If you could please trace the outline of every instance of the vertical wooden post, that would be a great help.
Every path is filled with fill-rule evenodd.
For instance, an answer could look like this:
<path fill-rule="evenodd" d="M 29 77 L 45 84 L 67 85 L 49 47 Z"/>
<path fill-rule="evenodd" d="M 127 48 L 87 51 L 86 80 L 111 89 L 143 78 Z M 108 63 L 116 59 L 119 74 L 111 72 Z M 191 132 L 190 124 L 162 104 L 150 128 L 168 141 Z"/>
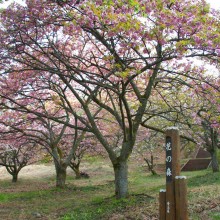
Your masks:
<path fill-rule="evenodd" d="M 166 190 L 161 189 L 159 195 L 159 220 L 166 220 Z"/>
<path fill-rule="evenodd" d="M 179 176 L 180 174 L 180 143 L 179 132 L 178 128 L 174 127 L 169 127 L 171 128 L 167 128 L 166 133 L 166 161 L 166 219 L 169 220 L 176 220 L 176 215 L 175 196 L 175 176 Z"/>
<path fill-rule="evenodd" d="M 176 220 L 188 220 L 187 203 L 187 192 L 186 181 L 186 177 L 184 176 L 176 176 L 175 179 L 175 191 L 176 209 Z"/>

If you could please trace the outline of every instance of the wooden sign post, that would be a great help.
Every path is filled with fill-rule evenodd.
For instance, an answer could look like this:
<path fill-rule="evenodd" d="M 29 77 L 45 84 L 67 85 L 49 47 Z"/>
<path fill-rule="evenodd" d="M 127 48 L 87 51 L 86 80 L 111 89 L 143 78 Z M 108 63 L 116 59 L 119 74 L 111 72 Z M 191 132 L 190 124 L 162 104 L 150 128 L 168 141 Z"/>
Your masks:
<path fill-rule="evenodd" d="M 179 176 L 180 174 L 180 147 L 179 130 L 174 127 L 170 127 L 172 128 L 168 128 L 165 134 L 166 134 L 166 185 L 166 219 L 173 220 L 177 219 L 176 218 L 175 197 L 175 176 Z"/>
<path fill-rule="evenodd" d="M 186 177 L 184 176 L 176 176 L 175 179 L 175 192 L 176 210 L 176 219 L 179 220 L 188 220 L 187 202 L 187 194 Z"/>
<path fill-rule="evenodd" d="M 166 134 L 166 146 L 165 144 L 166 152 L 166 191 L 160 191 L 159 199 L 160 201 L 160 211 L 159 215 L 160 215 L 159 219 L 162 220 L 177 220 L 188 219 L 184 217 L 188 214 L 185 214 L 183 219 L 181 214 L 179 208 L 181 204 L 183 203 L 179 201 L 184 197 L 184 202 L 186 205 L 186 189 L 184 192 L 180 189 L 178 188 L 185 184 L 186 183 L 181 180 L 175 179 L 176 176 L 180 176 L 180 141 L 179 132 L 178 128 L 174 127 L 171 127 L 166 130 L 165 136 Z M 182 193 L 182 196 L 176 196 L 176 192 L 179 195 Z M 165 201 L 165 214 L 164 211 L 164 199 Z M 182 209 L 187 210 L 187 206 Z M 164 215 L 166 216 L 161 216 Z"/>
<path fill-rule="evenodd" d="M 160 190 L 159 199 L 159 220 L 166 220 L 166 190 L 162 189 Z"/>

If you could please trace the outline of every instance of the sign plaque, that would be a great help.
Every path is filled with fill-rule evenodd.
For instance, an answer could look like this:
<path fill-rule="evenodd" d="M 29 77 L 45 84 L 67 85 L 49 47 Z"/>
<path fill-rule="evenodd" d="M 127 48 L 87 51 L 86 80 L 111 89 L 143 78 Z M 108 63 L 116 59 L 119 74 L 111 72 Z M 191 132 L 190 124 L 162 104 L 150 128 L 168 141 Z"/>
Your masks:
<path fill-rule="evenodd" d="M 187 207 L 186 186 L 185 177 L 180 176 L 180 141 L 179 132 L 178 128 L 174 127 L 170 127 L 165 131 L 166 137 L 165 143 L 166 157 L 166 190 L 161 190 L 159 196 L 159 220 L 188 220 Z"/>
<path fill-rule="evenodd" d="M 167 136 L 166 139 L 166 182 L 171 182 L 172 180 L 172 142 L 171 137 Z"/>

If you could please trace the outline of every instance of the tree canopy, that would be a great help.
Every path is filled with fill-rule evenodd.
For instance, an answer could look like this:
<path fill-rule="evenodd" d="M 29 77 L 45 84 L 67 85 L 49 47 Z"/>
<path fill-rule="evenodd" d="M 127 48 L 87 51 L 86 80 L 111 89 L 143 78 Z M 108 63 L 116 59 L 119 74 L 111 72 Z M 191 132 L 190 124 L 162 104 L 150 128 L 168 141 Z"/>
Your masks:
<path fill-rule="evenodd" d="M 202 79 L 205 70 L 194 60 L 202 59 L 209 64 L 216 65 L 220 53 L 219 12 L 214 10 L 210 10 L 209 6 L 204 0 L 169 0 L 151 1 L 133 0 L 125 1 L 121 0 L 75 1 L 64 1 L 26 0 L 26 7 L 15 4 L 2 12 L 1 19 L 0 39 L 2 43 L 0 47 L 0 61 L 1 75 L 0 88 L 1 105 L 3 109 L 11 109 L 49 119 L 74 129 L 93 133 L 106 150 L 114 168 L 115 178 L 116 196 L 119 198 L 127 196 L 128 192 L 127 179 L 127 161 L 134 147 L 138 130 L 155 89 L 160 88 L 168 91 L 181 85 L 188 79 Z M 65 120 L 64 115 L 59 116 L 48 114 L 40 108 L 42 100 L 53 103 L 75 120 Z M 117 135 L 121 137 L 120 141 L 112 143 L 112 137 Z M 109 129 L 112 125 L 116 129 Z"/>

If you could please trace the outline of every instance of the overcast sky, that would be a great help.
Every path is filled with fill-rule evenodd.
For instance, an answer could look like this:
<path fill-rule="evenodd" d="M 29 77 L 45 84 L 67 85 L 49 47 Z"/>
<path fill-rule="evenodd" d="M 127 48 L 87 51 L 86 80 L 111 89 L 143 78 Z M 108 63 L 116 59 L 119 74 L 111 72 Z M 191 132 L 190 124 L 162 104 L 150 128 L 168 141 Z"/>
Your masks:
<path fill-rule="evenodd" d="M 220 0 L 206 0 L 211 6 L 211 7 L 216 9 L 220 9 Z"/>
<path fill-rule="evenodd" d="M 216 9 L 220 9 L 220 0 L 206 0 L 209 4 L 210 2 L 211 7 Z M 13 0 L 9 0 L 5 3 L 3 4 L 8 5 L 10 1 L 11 3 Z M 17 2 L 22 2 L 22 0 L 15 0 Z"/>

